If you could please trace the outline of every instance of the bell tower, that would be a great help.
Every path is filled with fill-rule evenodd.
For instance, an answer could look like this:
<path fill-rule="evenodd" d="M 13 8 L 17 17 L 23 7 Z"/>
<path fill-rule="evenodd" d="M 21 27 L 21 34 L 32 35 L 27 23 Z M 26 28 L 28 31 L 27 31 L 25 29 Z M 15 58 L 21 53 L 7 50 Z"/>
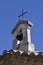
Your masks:
<path fill-rule="evenodd" d="M 31 35 L 30 30 L 33 24 L 29 21 L 23 20 L 19 20 L 19 21 L 15 27 L 15 29 L 14 27 L 12 31 L 13 37 L 13 44 L 12 49 L 15 50 L 23 51 L 28 52 L 28 51 L 33 52 L 34 52 L 35 48 L 34 50 L 34 44 L 31 43 Z"/>

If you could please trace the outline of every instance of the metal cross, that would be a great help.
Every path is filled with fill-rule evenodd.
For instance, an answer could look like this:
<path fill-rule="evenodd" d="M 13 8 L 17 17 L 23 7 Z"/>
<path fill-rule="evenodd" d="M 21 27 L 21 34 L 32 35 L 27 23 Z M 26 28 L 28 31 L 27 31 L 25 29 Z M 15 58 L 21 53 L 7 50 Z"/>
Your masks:
<path fill-rule="evenodd" d="M 17 17 L 22 17 L 22 20 L 24 18 L 24 14 L 28 13 L 28 11 L 25 11 L 25 13 L 23 8 L 22 10 L 22 14 Z"/>

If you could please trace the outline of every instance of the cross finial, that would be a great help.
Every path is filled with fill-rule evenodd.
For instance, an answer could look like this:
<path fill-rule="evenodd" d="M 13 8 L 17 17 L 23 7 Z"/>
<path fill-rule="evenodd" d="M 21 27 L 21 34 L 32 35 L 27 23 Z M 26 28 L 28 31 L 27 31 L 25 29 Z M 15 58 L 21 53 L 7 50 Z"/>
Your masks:
<path fill-rule="evenodd" d="M 29 11 L 25 11 L 25 13 L 23 8 L 22 10 L 22 14 L 17 17 L 22 17 L 22 20 L 24 18 L 24 14 L 25 14 Z"/>

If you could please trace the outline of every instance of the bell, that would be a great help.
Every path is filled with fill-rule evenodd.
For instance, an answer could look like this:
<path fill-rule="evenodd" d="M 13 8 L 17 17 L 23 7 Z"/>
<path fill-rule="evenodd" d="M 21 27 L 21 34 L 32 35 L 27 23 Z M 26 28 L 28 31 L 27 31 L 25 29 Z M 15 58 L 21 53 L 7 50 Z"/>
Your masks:
<path fill-rule="evenodd" d="M 16 36 L 17 40 L 22 41 L 23 39 L 23 33 L 20 33 Z"/>

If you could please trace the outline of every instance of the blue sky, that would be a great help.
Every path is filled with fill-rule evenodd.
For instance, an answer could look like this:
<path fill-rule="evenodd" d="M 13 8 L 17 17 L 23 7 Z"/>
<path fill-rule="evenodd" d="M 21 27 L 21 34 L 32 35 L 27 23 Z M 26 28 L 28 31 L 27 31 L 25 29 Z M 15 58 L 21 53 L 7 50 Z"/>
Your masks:
<path fill-rule="evenodd" d="M 35 45 L 35 49 L 39 51 L 43 51 L 43 0 L 0 0 L 0 54 L 1 54 L 3 50 L 8 50 L 12 48 L 13 41 L 13 37 L 11 33 L 11 32 L 13 28 L 16 24 L 21 18 L 18 18 L 18 15 L 20 15 L 23 8 L 25 11 L 29 11 L 27 12 L 29 13 L 25 14 L 24 19 L 29 20 L 33 23 L 33 27 L 31 29 L 31 34 L 32 38 L 31 36 L 32 40 L 32 43 L 36 44 Z"/>

